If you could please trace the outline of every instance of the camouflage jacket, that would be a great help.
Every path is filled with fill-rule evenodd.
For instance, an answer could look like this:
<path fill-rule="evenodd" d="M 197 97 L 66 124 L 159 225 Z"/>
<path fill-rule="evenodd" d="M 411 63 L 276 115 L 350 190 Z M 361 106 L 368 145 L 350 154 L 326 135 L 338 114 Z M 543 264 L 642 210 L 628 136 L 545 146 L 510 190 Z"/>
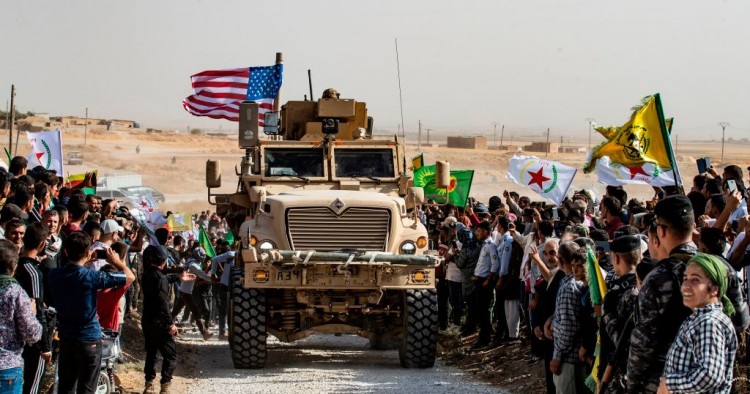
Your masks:
<path fill-rule="evenodd" d="M 635 323 L 631 338 L 631 345 L 627 365 L 628 392 L 633 393 L 655 392 L 662 374 L 668 350 L 675 338 L 681 324 L 691 313 L 690 309 L 684 306 L 680 289 L 687 261 L 696 253 L 695 244 L 687 243 L 674 248 L 668 257 L 658 262 L 656 266 L 644 279 L 637 298 Z"/>
<path fill-rule="evenodd" d="M 603 302 L 603 313 L 602 320 L 609 338 L 613 344 L 617 344 L 626 322 L 631 316 L 637 300 L 636 278 L 634 273 L 629 273 L 612 281 L 610 288 Z"/>

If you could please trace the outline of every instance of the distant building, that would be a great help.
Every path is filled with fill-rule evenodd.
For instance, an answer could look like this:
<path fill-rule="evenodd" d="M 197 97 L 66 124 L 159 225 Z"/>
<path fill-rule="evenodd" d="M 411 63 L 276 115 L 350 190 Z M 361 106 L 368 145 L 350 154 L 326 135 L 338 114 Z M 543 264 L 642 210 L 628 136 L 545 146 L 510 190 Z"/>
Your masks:
<path fill-rule="evenodd" d="M 558 153 L 585 153 L 587 152 L 587 148 L 585 147 L 571 146 L 562 146 L 558 148 Z"/>
<path fill-rule="evenodd" d="M 448 136 L 447 139 L 447 147 L 450 148 L 468 149 L 472 149 L 487 150 L 487 138 L 483 136 L 464 137 L 454 136 Z"/>
<path fill-rule="evenodd" d="M 523 147 L 523 150 L 529 152 L 537 152 L 550 153 L 557 152 L 560 146 L 558 143 L 536 142 L 532 142 L 531 144 Z"/>

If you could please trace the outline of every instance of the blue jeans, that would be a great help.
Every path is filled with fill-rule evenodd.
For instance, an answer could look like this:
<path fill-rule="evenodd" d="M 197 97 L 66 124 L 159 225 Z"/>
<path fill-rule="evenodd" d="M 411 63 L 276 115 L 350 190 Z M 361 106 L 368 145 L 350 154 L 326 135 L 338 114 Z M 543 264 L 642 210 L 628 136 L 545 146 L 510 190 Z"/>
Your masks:
<path fill-rule="evenodd" d="M 0 370 L 0 394 L 21 394 L 23 385 L 23 368 L 12 368 L 10 369 Z"/>

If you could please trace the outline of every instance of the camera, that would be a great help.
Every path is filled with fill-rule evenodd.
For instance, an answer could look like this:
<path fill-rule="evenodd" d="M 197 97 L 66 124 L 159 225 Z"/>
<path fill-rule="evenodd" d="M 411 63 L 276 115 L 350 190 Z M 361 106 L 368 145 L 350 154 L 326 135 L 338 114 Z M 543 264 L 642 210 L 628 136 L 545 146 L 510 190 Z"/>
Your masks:
<path fill-rule="evenodd" d="M 336 135 L 339 131 L 339 120 L 331 118 L 323 118 L 322 121 L 322 126 L 321 130 L 323 134 L 330 135 Z"/>

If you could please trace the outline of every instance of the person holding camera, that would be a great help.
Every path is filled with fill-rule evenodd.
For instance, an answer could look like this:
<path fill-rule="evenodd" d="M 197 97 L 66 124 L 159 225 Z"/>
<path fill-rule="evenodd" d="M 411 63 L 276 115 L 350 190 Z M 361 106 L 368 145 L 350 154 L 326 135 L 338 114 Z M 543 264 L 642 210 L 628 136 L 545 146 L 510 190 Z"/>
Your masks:
<path fill-rule="evenodd" d="M 100 226 L 101 233 L 98 240 L 94 241 L 89 248 L 90 250 L 94 251 L 94 260 L 86 264 L 87 268 L 99 271 L 98 270 L 107 263 L 107 254 L 106 250 L 110 249 L 112 244 L 118 240 L 118 233 L 124 231 L 123 227 L 118 224 L 114 219 L 107 219 L 102 222 Z"/>
<path fill-rule="evenodd" d="M 107 261 L 119 271 L 124 272 L 125 276 L 118 276 L 108 273 L 87 269 L 84 265 L 92 259 L 93 251 L 89 249 L 91 241 L 87 235 L 81 232 L 73 232 L 64 240 L 62 250 L 68 262 L 65 266 L 50 271 L 48 281 L 58 315 L 59 353 L 59 380 L 58 393 L 72 393 L 78 386 L 78 392 L 94 392 L 100 367 L 102 351 L 102 332 L 97 316 L 97 300 L 98 290 L 121 286 L 132 283 L 135 278 L 134 274 L 112 249 L 106 249 Z"/>

